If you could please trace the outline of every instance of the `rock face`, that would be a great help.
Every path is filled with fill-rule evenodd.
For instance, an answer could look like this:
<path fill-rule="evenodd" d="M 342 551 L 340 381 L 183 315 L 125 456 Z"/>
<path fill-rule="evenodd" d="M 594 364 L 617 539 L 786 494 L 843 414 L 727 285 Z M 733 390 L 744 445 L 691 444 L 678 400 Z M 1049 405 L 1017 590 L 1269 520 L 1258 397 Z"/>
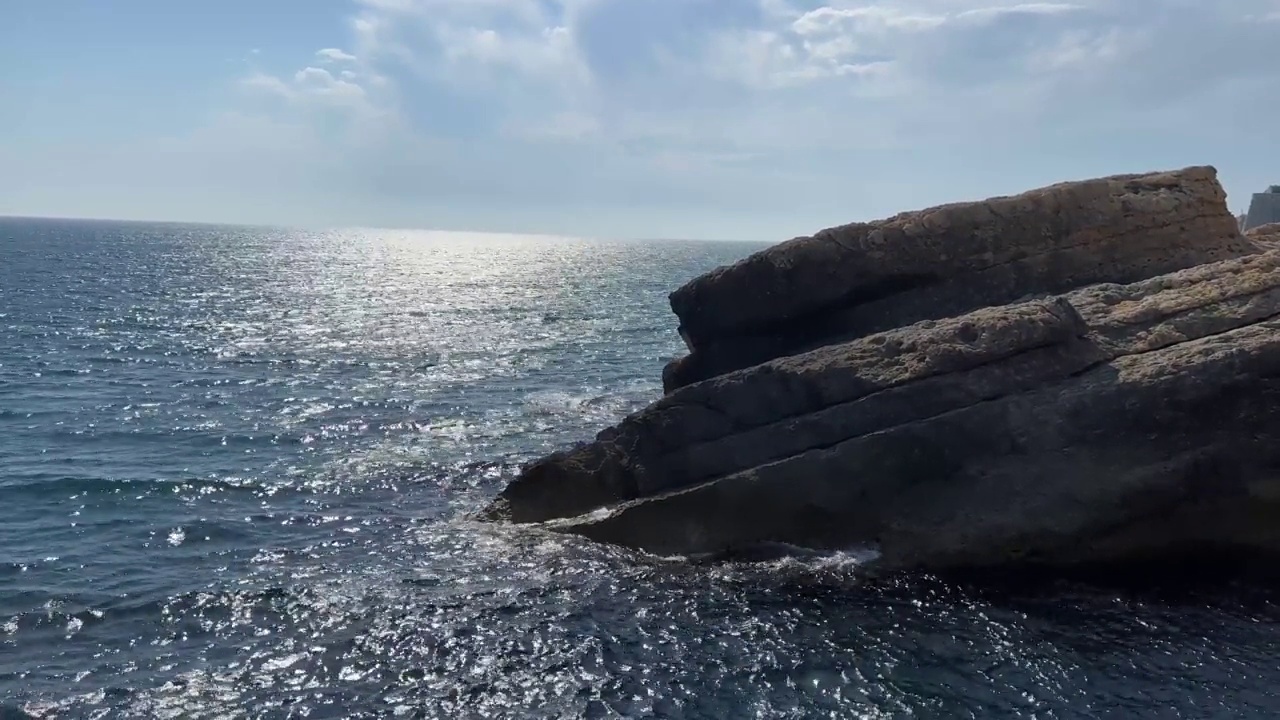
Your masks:
<path fill-rule="evenodd" d="M 793 240 L 697 279 L 671 295 L 691 354 L 667 369 L 668 395 L 588 442 L 529 465 L 485 513 L 489 519 L 545 523 L 553 529 L 662 554 L 717 554 L 775 542 L 822 550 L 872 545 L 886 568 L 980 567 L 1020 563 L 1064 564 L 1133 558 L 1210 545 L 1280 551 L 1280 356 L 1280 250 L 1241 235 L 1211 167 L 1062 184 L 1014 197 L 936 208 Z"/>
<path fill-rule="evenodd" d="M 668 365 L 663 378 L 667 390 L 782 356 L 924 320 L 956 315 L 981 307 L 1009 303 L 1029 294 L 1056 293 L 1098 282 L 1130 282 L 1239 254 L 1244 244 L 1213 168 L 1197 167 L 1176 172 L 1119 176 L 1052 186 L 1019 195 L 908 212 L 879 222 L 849 224 L 785 242 L 694 280 L 670 295 L 690 355 Z"/>

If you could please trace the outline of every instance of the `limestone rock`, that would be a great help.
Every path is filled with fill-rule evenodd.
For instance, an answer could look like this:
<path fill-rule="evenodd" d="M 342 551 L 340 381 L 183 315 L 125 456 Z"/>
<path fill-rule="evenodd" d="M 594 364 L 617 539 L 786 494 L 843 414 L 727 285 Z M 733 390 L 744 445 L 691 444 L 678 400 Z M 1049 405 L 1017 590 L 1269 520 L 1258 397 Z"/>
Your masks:
<path fill-rule="evenodd" d="M 661 554 L 716 555 L 781 544 L 820 550 L 874 546 L 886 568 L 943 568 L 1124 560 L 1208 545 L 1280 552 L 1280 331 L 1280 253 L 1259 234 L 1240 236 L 1210 167 L 1173 173 L 1125 176 L 1050 188 L 1021 196 L 929 211 L 791 243 L 694 281 L 672 297 L 695 356 L 717 346 L 737 368 L 677 388 L 588 442 L 534 462 L 483 513 L 487 519 L 523 522 Z M 815 313 L 835 302 L 847 323 L 827 326 L 803 345 L 768 346 L 744 360 L 721 339 Z M 865 289 L 889 278 L 895 290 L 857 300 L 818 283 Z M 933 284 L 894 284 L 905 276 L 945 278 Z"/>
<path fill-rule="evenodd" d="M 1245 237 L 1256 242 L 1269 243 L 1280 243 L 1280 222 L 1260 226 L 1250 229 L 1244 233 Z"/>
<path fill-rule="evenodd" d="M 1054 185 L 1010 197 L 947 205 L 898 215 L 878 222 L 845 225 L 779 244 L 691 281 L 671 294 L 671 303 L 691 354 L 670 364 L 663 375 L 667 391 L 778 357 L 928 319 L 934 319 L 1100 282 L 1126 283 L 1250 252 L 1212 167 L 1190 167 L 1179 171 L 1124 175 Z"/>

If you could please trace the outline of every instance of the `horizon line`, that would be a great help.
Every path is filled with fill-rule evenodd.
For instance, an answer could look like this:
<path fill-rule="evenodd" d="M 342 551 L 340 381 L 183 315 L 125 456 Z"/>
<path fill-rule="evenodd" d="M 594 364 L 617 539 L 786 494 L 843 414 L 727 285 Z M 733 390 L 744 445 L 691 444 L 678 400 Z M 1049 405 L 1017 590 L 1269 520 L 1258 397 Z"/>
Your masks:
<path fill-rule="evenodd" d="M 243 222 L 199 220 L 149 219 L 71 215 L 11 214 L 0 212 L 0 220 L 24 220 L 146 224 L 159 225 L 178 225 L 315 232 L 340 232 L 344 231 L 429 233 L 553 240 L 580 240 L 604 242 L 643 242 L 666 243 L 733 242 L 749 244 L 770 244 L 772 241 L 759 241 L 724 238 L 633 237 L 571 234 L 542 232 L 519 232 L 499 230 L 432 228 L 413 226 L 325 225 L 308 226 L 300 224 Z"/>

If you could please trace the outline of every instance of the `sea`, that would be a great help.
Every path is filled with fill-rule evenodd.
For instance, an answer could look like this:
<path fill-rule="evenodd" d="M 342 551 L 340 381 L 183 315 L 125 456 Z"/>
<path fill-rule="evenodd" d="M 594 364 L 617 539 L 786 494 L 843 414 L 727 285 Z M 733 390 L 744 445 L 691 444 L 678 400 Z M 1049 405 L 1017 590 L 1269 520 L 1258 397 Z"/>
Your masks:
<path fill-rule="evenodd" d="M 660 396 L 660 368 L 683 350 L 666 294 L 694 276 L 760 249 L 735 242 L 635 242 L 409 231 L 313 231 L 204 225 L 0 218 L 0 718 L 729 718 L 1280 718 L 1280 594 L 1251 582 L 1183 577 L 1169 587 L 1061 579 L 991 584 L 926 576 L 871 578 L 857 552 L 718 563 L 649 556 L 538 530 L 477 522 L 472 517 L 532 458 L 583 439 Z"/>

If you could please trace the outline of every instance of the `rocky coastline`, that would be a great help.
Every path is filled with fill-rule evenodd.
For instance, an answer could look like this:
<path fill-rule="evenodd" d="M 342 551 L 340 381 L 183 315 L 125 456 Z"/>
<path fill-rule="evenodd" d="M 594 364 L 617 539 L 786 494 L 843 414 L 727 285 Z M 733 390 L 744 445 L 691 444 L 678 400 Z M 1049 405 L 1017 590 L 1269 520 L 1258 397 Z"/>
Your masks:
<path fill-rule="evenodd" d="M 1254 553 L 1280 550 L 1280 365 L 1280 225 L 1241 232 L 1213 168 L 1204 166 L 1056 184 L 1013 196 L 935 207 L 792 239 L 694 279 L 670 295 L 688 353 L 663 371 L 665 396 L 590 440 L 533 462 L 481 514 L 488 521 L 524 523 L 663 555 L 718 555 L 778 544 L 816 550 L 871 548 L 881 568 L 937 570 L 1031 565 L 1055 567 L 1201 552 L 1206 546 Z"/>

